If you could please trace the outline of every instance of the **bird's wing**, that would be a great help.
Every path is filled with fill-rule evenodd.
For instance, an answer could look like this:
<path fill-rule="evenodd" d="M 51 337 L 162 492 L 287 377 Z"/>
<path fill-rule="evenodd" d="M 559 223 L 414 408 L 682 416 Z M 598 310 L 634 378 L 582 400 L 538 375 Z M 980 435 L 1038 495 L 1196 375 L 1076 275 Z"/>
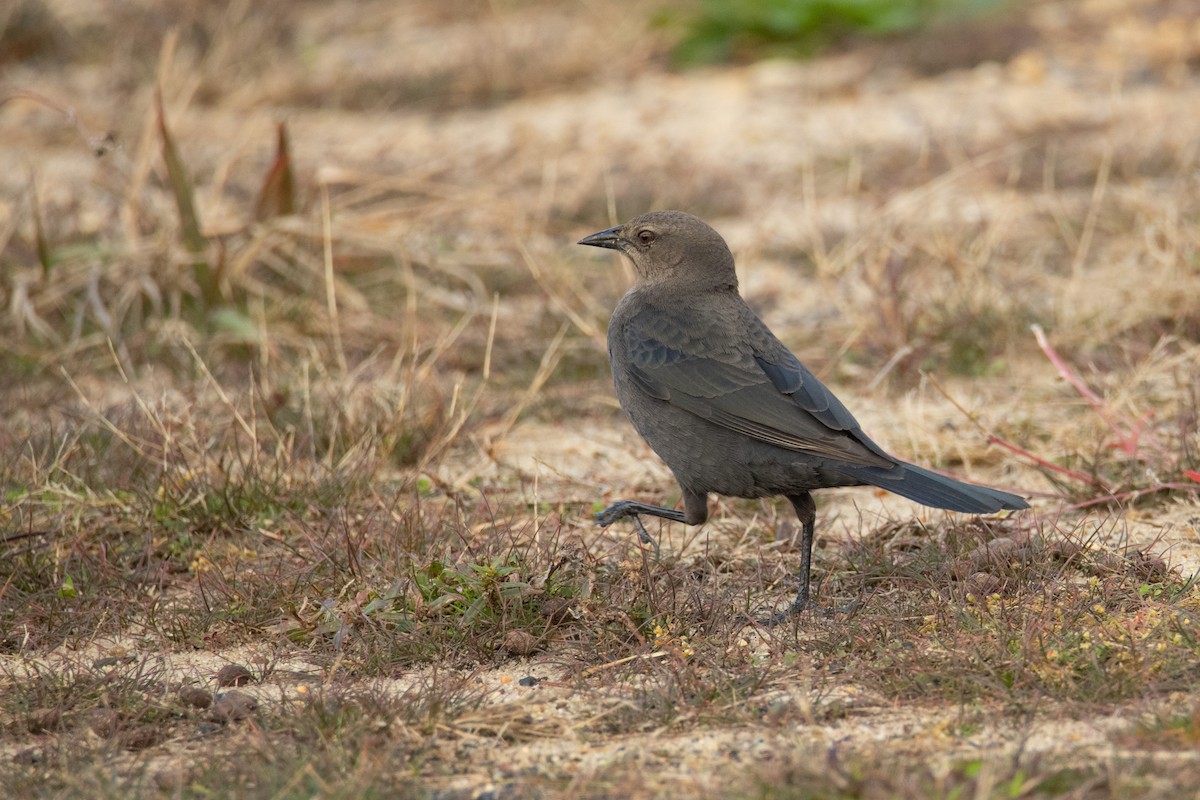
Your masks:
<path fill-rule="evenodd" d="M 696 330 L 696 324 L 681 326 L 659 313 L 635 315 L 626 325 L 623 334 L 630 378 L 643 392 L 724 427 L 783 448 L 827 457 L 855 465 L 890 467 L 897 463 L 867 437 L 849 411 L 752 314 L 739 325 L 738 345 L 729 349 L 714 348 L 711 330 Z"/>

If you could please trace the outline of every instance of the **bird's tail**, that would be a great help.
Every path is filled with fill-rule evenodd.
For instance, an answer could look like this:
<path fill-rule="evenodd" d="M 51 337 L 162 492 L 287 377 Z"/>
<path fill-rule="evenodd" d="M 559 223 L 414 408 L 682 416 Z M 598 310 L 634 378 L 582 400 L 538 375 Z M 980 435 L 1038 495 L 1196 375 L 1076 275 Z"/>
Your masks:
<path fill-rule="evenodd" d="M 902 462 L 891 468 L 869 467 L 857 467 L 850 473 L 865 483 L 879 487 L 927 506 L 968 513 L 992 513 L 1003 509 L 1016 510 L 1028 508 L 1028 503 L 1017 495 L 945 477 L 913 465 Z"/>

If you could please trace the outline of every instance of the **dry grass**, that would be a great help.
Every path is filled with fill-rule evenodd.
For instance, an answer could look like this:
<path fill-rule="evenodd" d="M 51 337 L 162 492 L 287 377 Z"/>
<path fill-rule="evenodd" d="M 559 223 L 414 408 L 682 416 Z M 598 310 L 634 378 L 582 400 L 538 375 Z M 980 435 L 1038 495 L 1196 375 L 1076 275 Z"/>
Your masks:
<path fill-rule="evenodd" d="M 948 72 L 902 67 L 920 39 L 830 55 L 809 63 L 670 73 L 670 31 L 651 29 L 640 5 L 476 4 L 161 4 L 147 8 L 26 0 L 18 16 L 0 17 L 0 43 L 15 42 L 0 105 L 0 151 L 26 167 L 0 175 L 0 417 L 0 794 L 7 796 L 395 796 L 1156 797 L 1195 793 L 1200 511 L 1200 211 L 1195 184 L 1197 19 L 1186 5 L 1032 4 L 1020 23 L 1026 47 L 1001 65 L 951 59 Z M 662 525 L 658 559 L 631 534 L 593 528 L 590 513 L 619 495 L 675 503 L 671 478 L 619 419 L 608 382 L 602 333 L 628 268 L 590 260 L 570 243 L 620 217 L 671 205 L 711 217 L 736 249 L 745 296 L 895 453 L 1033 496 L 1034 513 L 968 520 L 857 489 L 820 497 L 819 600 L 856 609 L 762 631 L 745 620 L 789 598 L 799 558 L 794 521 L 776 504 L 721 500 L 704 530 Z M 230 665 L 249 665 L 245 685 L 222 685 Z"/>

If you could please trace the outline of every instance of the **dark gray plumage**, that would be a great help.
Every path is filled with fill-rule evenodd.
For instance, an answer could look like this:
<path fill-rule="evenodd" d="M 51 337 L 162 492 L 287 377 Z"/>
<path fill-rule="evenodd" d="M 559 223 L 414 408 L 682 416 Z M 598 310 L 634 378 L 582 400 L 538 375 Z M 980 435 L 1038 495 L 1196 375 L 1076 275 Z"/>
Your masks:
<path fill-rule="evenodd" d="M 803 527 L 799 589 L 792 611 L 806 607 L 816 507 L 809 491 L 829 487 L 874 485 L 929 506 L 974 514 L 1029 507 L 1016 495 L 947 478 L 893 458 L 868 438 L 848 410 L 771 332 L 739 296 L 733 257 L 721 236 L 699 218 L 680 211 L 653 212 L 583 238 L 580 244 L 618 250 L 634 263 L 638 280 L 617 306 L 609 323 L 608 346 L 617 398 L 638 432 L 667 464 L 680 484 L 684 503 L 683 512 L 630 500 L 615 503 L 596 516 L 602 527 L 631 515 L 645 538 L 639 513 L 698 526 L 708 518 L 708 493 L 750 498 L 783 495 L 791 502 Z"/>

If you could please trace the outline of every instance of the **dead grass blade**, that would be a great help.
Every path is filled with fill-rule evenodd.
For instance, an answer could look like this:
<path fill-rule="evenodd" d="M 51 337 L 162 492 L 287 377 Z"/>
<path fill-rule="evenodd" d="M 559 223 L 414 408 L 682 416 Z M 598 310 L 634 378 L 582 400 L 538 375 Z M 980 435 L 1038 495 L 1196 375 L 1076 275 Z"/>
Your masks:
<path fill-rule="evenodd" d="M 206 259 L 207 241 L 203 234 L 197 211 L 191 182 L 168 126 L 163 105 L 161 89 L 156 89 L 155 96 L 157 122 L 168 179 L 179 217 L 182 241 L 186 249 L 192 256 L 192 270 L 205 306 L 211 308 L 220 304 L 221 299 L 216 273 Z"/>
<path fill-rule="evenodd" d="M 341 334 L 336 293 L 335 277 L 333 266 L 333 245 L 332 218 L 327 187 L 322 186 L 321 191 L 323 262 L 323 275 L 326 298 L 326 304 L 338 365 L 343 375 L 348 370 Z"/>
<path fill-rule="evenodd" d="M 507 703 L 490 706 L 483 706 L 459 716 L 451 722 L 438 724 L 438 729 L 451 734 L 469 734 L 474 736 L 515 741 L 526 741 L 557 738 L 563 731 L 557 722 L 535 719 L 525 703 Z"/>
<path fill-rule="evenodd" d="M 296 212 L 295 179 L 292 164 L 286 122 L 278 122 L 277 129 L 276 155 L 265 176 L 255 203 L 254 218 L 260 222 L 279 216 L 291 215 Z"/>
<path fill-rule="evenodd" d="M 524 243 L 518 240 L 516 244 L 528 269 L 535 280 L 557 308 L 587 337 L 598 342 L 604 342 L 605 334 L 597 326 L 574 310 L 571 305 L 554 287 L 545 277 L 537 262 Z M 598 307 L 597 303 L 591 302 L 586 305 L 593 308 Z"/>
<path fill-rule="evenodd" d="M 985 436 L 989 444 L 995 444 L 1040 466 L 1089 485 L 1095 485 L 1093 477 L 1066 468 L 1042 458 L 998 436 L 985 426 L 976 415 L 972 413 L 956 400 L 932 374 L 921 373 L 923 377 L 974 426 Z"/>
<path fill-rule="evenodd" d="M 546 382 L 553 373 L 562 355 L 561 345 L 569 329 L 569 324 L 563 323 L 544 352 L 535 375 L 526 390 L 518 401 L 506 414 L 499 425 L 499 433 L 493 437 L 492 441 L 504 437 L 511 429 L 527 406 L 539 393 Z"/>
<path fill-rule="evenodd" d="M 41 211 L 41 205 L 35 177 L 31 176 L 30 181 L 30 200 L 31 216 L 34 227 L 35 247 L 39 263 L 44 277 L 49 275 L 51 266 L 51 260 L 49 248 L 46 238 Z"/>

